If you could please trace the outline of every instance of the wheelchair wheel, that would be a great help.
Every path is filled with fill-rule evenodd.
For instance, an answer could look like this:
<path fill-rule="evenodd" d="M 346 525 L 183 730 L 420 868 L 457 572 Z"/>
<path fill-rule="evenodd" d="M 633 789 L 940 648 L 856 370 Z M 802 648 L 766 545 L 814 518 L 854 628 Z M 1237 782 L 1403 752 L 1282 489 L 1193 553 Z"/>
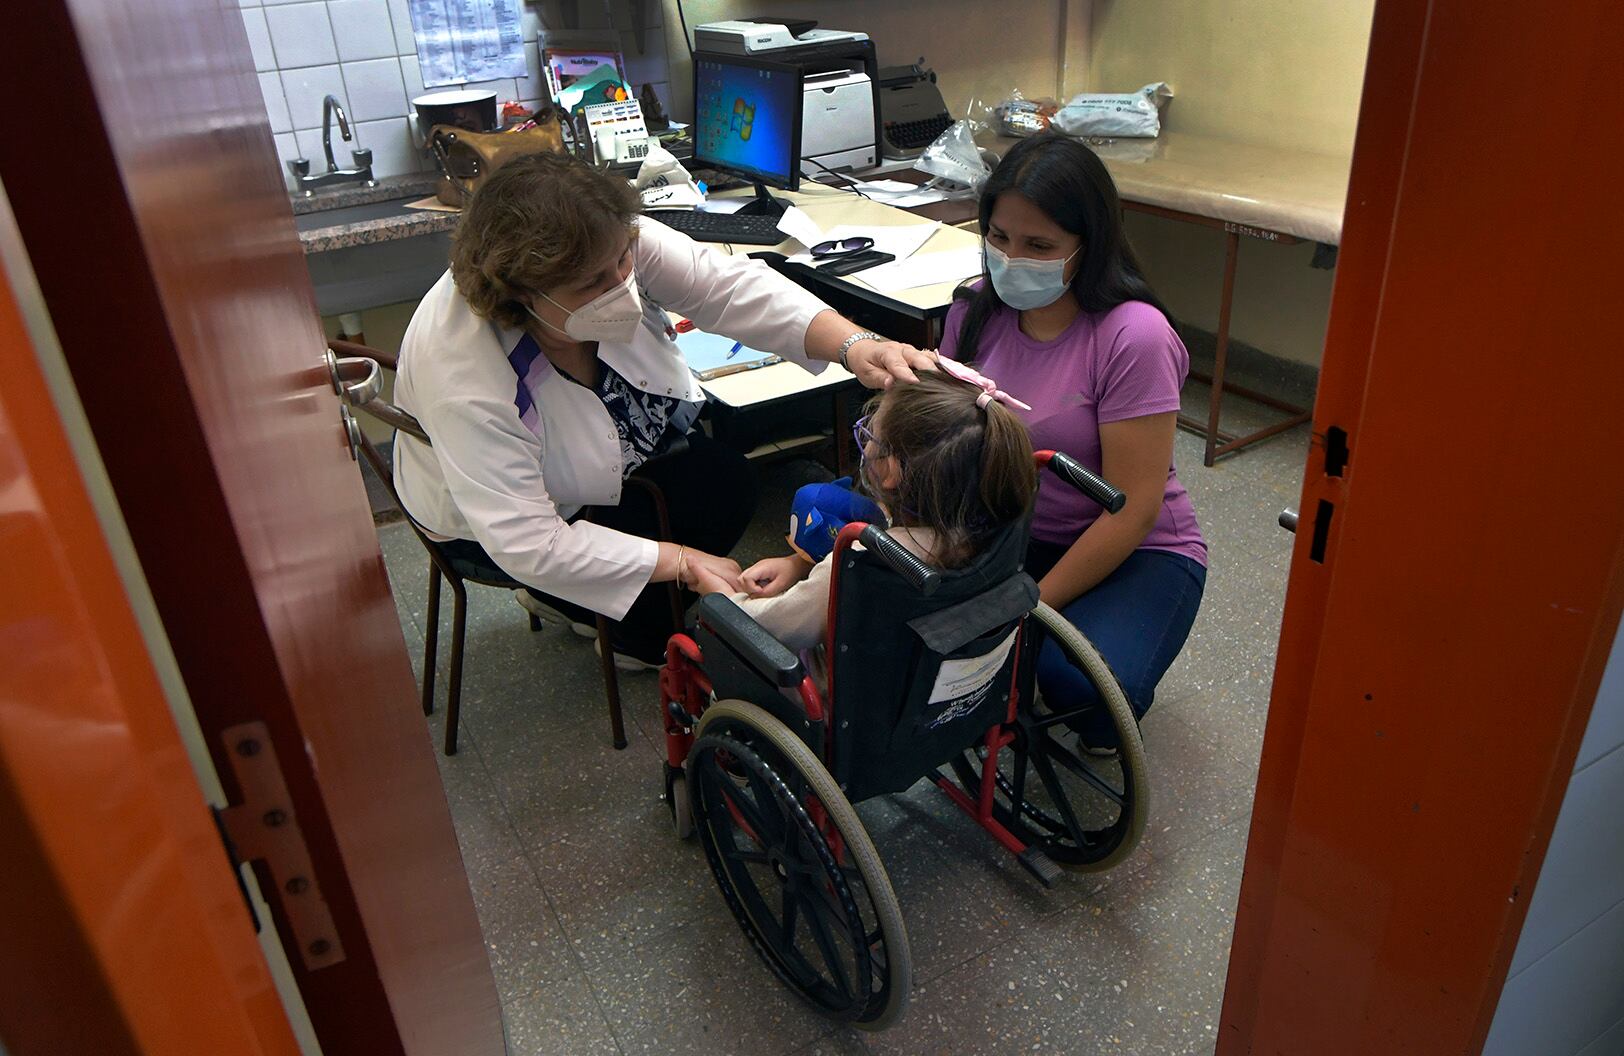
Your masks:
<path fill-rule="evenodd" d="M 741 701 L 720 701 L 705 711 L 687 764 L 696 827 L 721 893 L 759 955 L 779 978 L 823 1014 L 870 1031 L 895 1023 L 905 1008 L 911 984 L 911 959 L 899 904 L 874 846 L 849 802 L 814 753 L 781 722 L 757 706 Z"/>
<path fill-rule="evenodd" d="M 674 833 L 678 839 L 687 840 L 693 836 L 694 828 L 691 799 L 686 772 L 681 768 L 664 764 L 664 800 L 672 817 Z"/>
<path fill-rule="evenodd" d="M 1094 683 L 1100 702 L 1090 706 L 1108 708 L 1121 745 L 1115 758 L 1106 759 L 1079 751 L 1066 723 L 1079 712 L 1056 712 L 1040 699 L 1024 702 L 1017 716 L 1014 744 L 999 757 L 993 808 L 996 818 L 1022 840 L 1041 849 L 1058 864 L 1082 871 L 1101 871 L 1114 867 L 1132 852 L 1144 830 L 1149 810 L 1148 768 L 1136 718 L 1117 679 L 1092 644 L 1059 613 L 1041 602 L 1033 611 L 1027 627 L 1053 640 L 1070 662 Z M 956 777 L 972 799 L 979 794 L 984 749 L 972 749 L 952 762 Z"/>

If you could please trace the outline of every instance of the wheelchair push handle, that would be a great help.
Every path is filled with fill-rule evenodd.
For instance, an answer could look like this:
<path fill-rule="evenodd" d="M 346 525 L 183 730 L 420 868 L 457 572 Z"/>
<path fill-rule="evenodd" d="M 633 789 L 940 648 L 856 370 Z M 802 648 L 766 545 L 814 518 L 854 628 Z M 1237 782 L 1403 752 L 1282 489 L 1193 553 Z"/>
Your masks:
<path fill-rule="evenodd" d="M 894 571 L 908 582 L 924 596 L 932 596 L 940 582 L 940 575 L 882 529 L 870 523 L 862 529 L 859 538 L 864 547 L 878 556 Z"/>
<path fill-rule="evenodd" d="M 1120 512 L 1126 501 L 1125 494 L 1066 454 L 1054 451 L 1038 451 L 1037 458 L 1040 466 L 1045 466 L 1113 514 Z"/>

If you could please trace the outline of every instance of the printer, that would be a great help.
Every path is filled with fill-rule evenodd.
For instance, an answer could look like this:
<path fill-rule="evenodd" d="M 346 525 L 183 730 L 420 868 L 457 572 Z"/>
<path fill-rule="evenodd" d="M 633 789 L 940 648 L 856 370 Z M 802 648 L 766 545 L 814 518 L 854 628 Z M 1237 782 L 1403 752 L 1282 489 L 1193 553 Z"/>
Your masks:
<path fill-rule="evenodd" d="M 732 56 L 746 56 L 798 66 L 803 73 L 802 173 L 813 177 L 826 170 L 847 171 L 871 168 L 880 161 L 879 73 L 874 42 L 863 32 L 816 28 L 816 23 L 808 20 L 761 21 L 731 20 L 695 26 L 695 51 Z"/>

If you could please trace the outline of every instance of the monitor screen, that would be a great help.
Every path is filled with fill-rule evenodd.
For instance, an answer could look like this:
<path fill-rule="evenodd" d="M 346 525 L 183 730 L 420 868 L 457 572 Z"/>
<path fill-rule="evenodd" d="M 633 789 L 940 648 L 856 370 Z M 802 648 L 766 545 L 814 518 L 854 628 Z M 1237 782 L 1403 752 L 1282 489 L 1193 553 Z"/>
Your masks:
<path fill-rule="evenodd" d="M 695 93 L 694 161 L 769 185 L 794 190 L 798 186 L 802 99 L 802 74 L 798 67 L 733 56 L 701 54 L 694 57 Z"/>

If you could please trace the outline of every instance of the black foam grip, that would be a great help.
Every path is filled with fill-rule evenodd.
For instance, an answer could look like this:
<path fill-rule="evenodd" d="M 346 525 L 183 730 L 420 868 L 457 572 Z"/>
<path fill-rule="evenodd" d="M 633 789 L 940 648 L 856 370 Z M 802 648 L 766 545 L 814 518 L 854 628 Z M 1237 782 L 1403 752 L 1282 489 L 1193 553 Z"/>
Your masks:
<path fill-rule="evenodd" d="M 1048 464 L 1049 468 L 1113 514 L 1121 511 L 1126 501 L 1126 495 L 1069 456 L 1055 451 Z"/>
<path fill-rule="evenodd" d="M 860 540 L 865 548 L 877 555 L 924 596 L 933 594 L 940 582 L 939 574 L 884 531 L 873 525 L 868 525 L 861 533 Z"/>

